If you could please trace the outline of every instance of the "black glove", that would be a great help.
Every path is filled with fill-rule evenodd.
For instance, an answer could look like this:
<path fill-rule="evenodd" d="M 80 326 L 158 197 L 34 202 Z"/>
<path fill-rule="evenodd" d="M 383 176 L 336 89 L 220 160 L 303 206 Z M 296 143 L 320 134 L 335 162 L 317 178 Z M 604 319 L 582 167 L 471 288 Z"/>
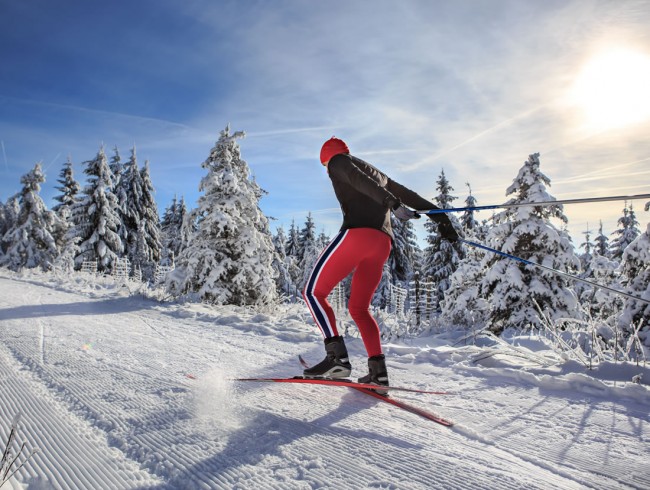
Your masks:
<path fill-rule="evenodd" d="M 459 236 L 452 224 L 448 218 L 437 222 L 438 228 L 441 238 L 450 242 L 455 242 L 459 240 Z"/>
<path fill-rule="evenodd" d="M 393 207 L 393 213 L 395 217 L 402 221 L 407 221 L 411 219 L 416 219 L 420 218 L 420 214 L 415 211 L 408 208 L 398 203 L 394 209 Z"/>

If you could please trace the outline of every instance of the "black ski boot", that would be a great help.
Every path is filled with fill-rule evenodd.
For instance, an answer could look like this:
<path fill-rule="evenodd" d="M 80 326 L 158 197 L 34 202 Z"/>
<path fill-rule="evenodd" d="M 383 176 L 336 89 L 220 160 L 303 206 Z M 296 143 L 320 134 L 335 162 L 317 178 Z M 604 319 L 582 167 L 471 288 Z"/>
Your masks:
<path fill-rule="evenodd" d="M 316 365 L 303 371 L 304 376 L 310 378 L 318 378 L 322 377 L 335 378 L 345 378 L 350 376 L 352 368 L 349 359 L 346 347 L 342 336 L 332 337 L 324 340 L 325 344 L 326 355 L 325 359 Z"/>
<path fill-rule="evenodd" d="M 368 360 L 368 364 L 369 374 L 363 377 L 358 379 L 358 383 L 373 384 L 381 386 L 389 386 L 388 376 L 385 361 L 385 357 L 383 354 L 371 357 Z M 382 395 L 387 395 L 388 390 L 375 389 L 375 392 Z"/>

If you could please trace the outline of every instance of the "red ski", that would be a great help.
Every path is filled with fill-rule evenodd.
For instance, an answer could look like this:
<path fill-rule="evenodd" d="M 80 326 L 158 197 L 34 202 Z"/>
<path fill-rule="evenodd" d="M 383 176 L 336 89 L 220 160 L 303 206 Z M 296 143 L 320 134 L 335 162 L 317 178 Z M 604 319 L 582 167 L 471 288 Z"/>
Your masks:
<path fill-rule="evenodd" d="M 385 395 L 380 394 L 371 389 L 362 388 L 358 387 L 354 387 L 354 389 L 400 408 L 409 412 L 420 416 L 444 426 L 450 427 L 453 426 L 453 422 L 443 418 L 431 412 L 424 410 L 412 405 Z"/>
<path fill-rule="evenodd" d="M 234 381 L 268 382 L 283 383 L 314 384 L 349 387 L 352 388 L 373 390 L 379 387 L 374 384 L 369 384 L 361 383 L 345 378 L 307 378 L 298 376 L 290 378 L 239 378 Z M 450 393 L 439 391 L 432 391 L 392 386 L 381 386 L 381 390 L 397 391 L 424 394 L 445 395 Z"/>

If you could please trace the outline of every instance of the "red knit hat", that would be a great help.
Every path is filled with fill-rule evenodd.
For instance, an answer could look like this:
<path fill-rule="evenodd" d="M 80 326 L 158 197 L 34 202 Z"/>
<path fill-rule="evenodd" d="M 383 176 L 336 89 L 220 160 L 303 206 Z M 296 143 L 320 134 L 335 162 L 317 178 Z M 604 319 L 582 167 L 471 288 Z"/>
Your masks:
<path fill-rule="evenodd" d="M 320 159 L 323 164 L 328 161 L 334 156 L 341 153 L 349 153 L 349 149 L 346 143 L 342 140 L 335 137 L 333 137 L 324 143 L 321 149 L 320 155 Z"/>

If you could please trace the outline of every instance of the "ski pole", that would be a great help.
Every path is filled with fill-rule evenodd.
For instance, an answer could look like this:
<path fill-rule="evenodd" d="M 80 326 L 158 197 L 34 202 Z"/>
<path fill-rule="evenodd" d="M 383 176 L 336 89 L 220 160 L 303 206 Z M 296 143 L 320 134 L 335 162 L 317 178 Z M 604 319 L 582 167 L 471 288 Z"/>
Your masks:
<path fill-rule="evenodd" d="M 571 199 L 522 203 L 516 203 L 467 207 L 448 208 L 442 209 L 422 210 L 416 211 L 421 214 L 435 214 L 466 211 L 474 211 L 489 210 L 503 208 L 510 208 L 528 206 L 546 206 L 560 204 L 573 204 L 597 202 L 618 201 L 626 200 L 645 199 L 650 198 L 650 194 L 636 194 L 638 195 L 617 196 Z"/>
<path fill-rule="evenodd" d="M 488 251 L 492 252 L 505 257 L 511 259 L 555 273 L 566 277 L 572 280 L 582 282 L 598 288 L 604 289 L 609 291 L 626 297 L 632 299 L 644 302 L 650 304 L 650 301 L 634 295 L 591 281 L 579 277 L 562 271 L 515 256 L 486 246 L 478 243 L 463 239 L 459 239 L 459 241 L 468 245 Z"/>

